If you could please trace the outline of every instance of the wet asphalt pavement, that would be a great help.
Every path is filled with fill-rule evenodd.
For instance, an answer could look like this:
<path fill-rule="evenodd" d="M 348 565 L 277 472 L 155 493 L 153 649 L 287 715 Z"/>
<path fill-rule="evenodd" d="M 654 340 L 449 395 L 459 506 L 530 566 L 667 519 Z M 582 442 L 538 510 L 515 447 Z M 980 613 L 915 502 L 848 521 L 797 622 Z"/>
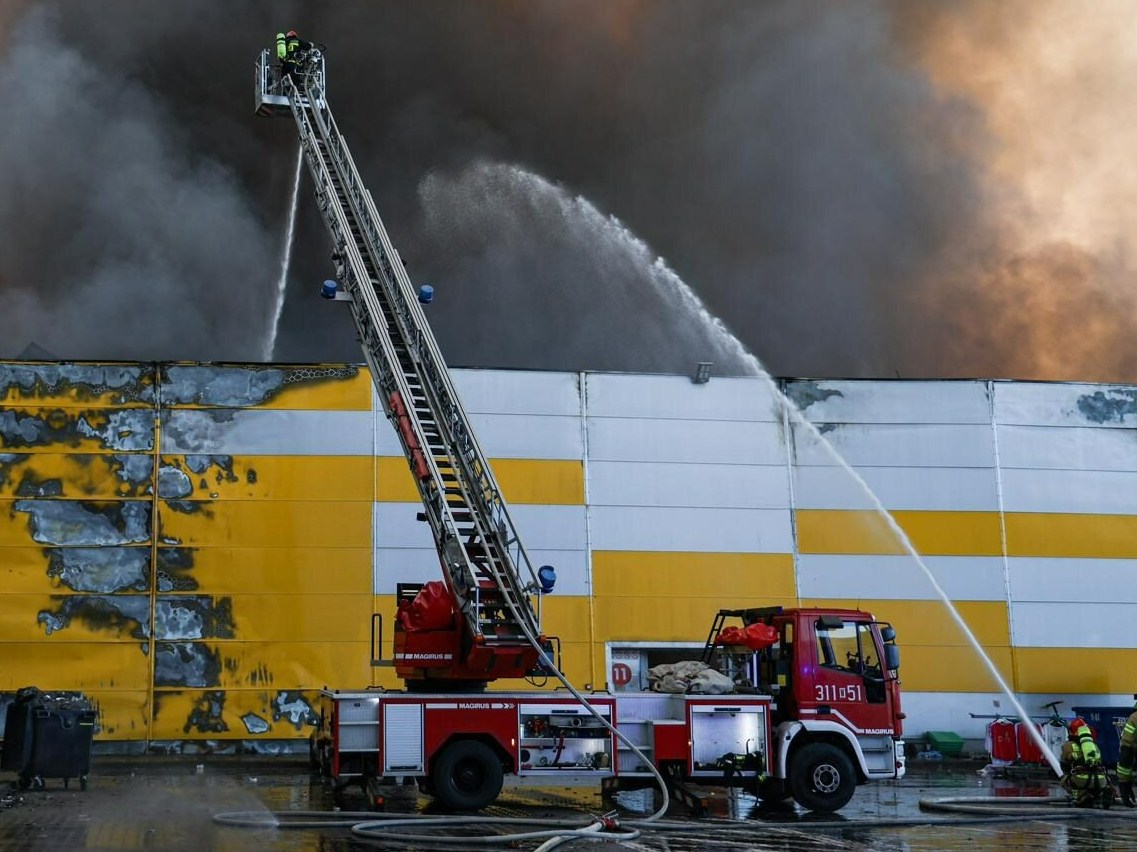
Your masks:
<path fill-rule="evenodd" d="M 330 852 L 408 847 L 358 838 L 346 827 L 290 829 L 229 827 L 214 823 L 214 815 L 225 812 L 315 811 L 333 812 L 337 803 L 327 786 L 299 758 L 185 757 L 95 757 L 87 791 L 50 779 L 45 790 L 17 790 L 11 773 L 0 774 L 0 849 L 316 850 Z M 1137 850 L 1137 812 L 1060 810 L 984 822 L 982 817 L 922 812 L 920 799 L 967 796 L 1053 796 L 1061 793 L 1040 773 L 1002 778 L 980 774 L 983 762 L 911 762 L 905 780 L 861 786 L 849 806 L 836 815 L 820 817 L 793 810 L 768 813 L 746 795 L 720 791 L 708 801 L 709 816 L 693 820 L 682 805 L 673 805 L 666 820 L 684 825 L 664 831 L 645 831 L 638 840 L 596 844 L 570 843 L 573 848 L 660 850 L 779 850 L 795 852 L 830 850 L 893 850 L 897 852 L 1011 850 Z M 507 787 L 496 805 L 483 813 L 498 817 L 554 819 L 581 818 L 611 810 L 595 789 Z M 412 786 L 386 789 L 388 813 L 432 813 L 431 803 Z M 651 792 L 620 794 L 618 811 L 625 826 L 651 812 Z M 362 793 L 350 788 L 338 802 L 344 811 L 365 808 Z M 413 849 L 467 848 L 446 840 L 465 831 L 455 827 L 435 845 L 414 844 Z M 522 843 L 519 848 L 534 849 L 540 841 Z"/>

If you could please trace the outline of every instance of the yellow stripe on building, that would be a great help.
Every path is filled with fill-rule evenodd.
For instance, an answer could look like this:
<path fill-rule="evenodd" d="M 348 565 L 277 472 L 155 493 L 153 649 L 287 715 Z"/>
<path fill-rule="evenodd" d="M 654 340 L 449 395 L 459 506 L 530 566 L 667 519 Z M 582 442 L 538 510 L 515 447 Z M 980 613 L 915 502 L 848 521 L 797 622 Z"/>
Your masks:
<path fill-rule="evenodd" d="M 490 459 L 490 466 L 508 504 L 584 505 L 583 464 L 578 460 Z M 377 500 L 384 502 L 417 502 L 420 498 L 406 460 L 400 457 L 379 457 L 378 461 L 377 484 Z"/>
<path fill-rule="evenodd" d="M 319 641 L 300 636 L 288 641 L 265 641 L 263 637 L 252 635 L 237 640 L 215 640 L 193 643 L 202 658 L 217 660 L 217 683 L 210 683 L 208 687 L 228 690 L 271 687 L 275 689 L 309 689 L 325 683 L 336 688 L 363 688 L 368 685 L 370 676 L 370 658 L 367 641 Z M 363 619 L 365 631 L 370 620 Z M 159 690 L 175 687 L 159 686 Z"/>
<path fill-rule="evenodd" d="M 773 605 L 793 606 L 796 602 L 793 561 L 789 554 L 675 553 L 598 551 L 593 554 L 593 581 L 597 640 L 653 641 L 704 641 L 718 609 Z"/>
<path fill-rule="evenodd" d="M 202 588 L 216 595 L 261 594 L 267 592 L 294 595 L 318 594 L 335 595 L 344 594 L 368 597 L 372 594 L 372 552 L 370 547 L 290 548 L 283 560 L 279 547 L 221 547 L 197 548 L 178 553 L 178 562 L 186 564 L 183 570 L 165 569 L 176 590 L 192 592 Z M 163 548 L 159 548 L 159 565 L 163 563 Z"/>
<path fill-rule="evenodd" d="M 907 552 L 884 518 L 872 511 L 798 509 L 796 516 L 798 545 L 800 553 L 819 554 L 903 554 Z M 1002 553 L 1001 535 L 998 512 L 896 511 L 891 513 L 919 553 L 926 556 L 951 555 L 993 556 Z"/>
<path fill-rule="evenodd" d="M 180 690 L 174 691 L 156 690 L 154 696 L 155 708 L 151 737 L 161 740 L 199 739 L 204 738 L 225 740 L 246 739 L 256 736 L 271 739 L 304 737 L 312 729 L 305 725 L 294 725 L 286 715 L 274 719 L 273 707 L 279 693 L 271 689 L 253 689 L 249 690 L 231 690 L 220 693 L 210 690 Z M 313 690 L 298 694 L 311 708 L 318 708 L 318 691 Z M 255 733 L 250 730 L 249 723 L 256 724 L 260 721 L 268 729 Z"/>
<path fill-rule="evenodd" d="M 1031 648 L 1017 647 L 1014 651 L 1018 675 L 1015 689 L 1019 691 L 1051 695 L 1068 693 L 1075 689 L 1079 693 L 1131 695 L 1137 688 L 1137 674 L 1134 670 L 1134 649 L 1094 648 Z M 1055 642 L 1062 642 L 1061 628 L 1055 635 Z M 1071 672 L 1076 672 L 1076 686 L 1071 683 Z"/>
<path fill-rule="evenodd" d="M 293 547 L 320 548 L 358 548 L 371 546 L 372 502 L 318 502 L 277 500 L 273 501 L 222 501 L 194 504 L 189 514 L 161 504 L 159 539 L 166 543 L 200 547 L 278 547 L 284 555 Z M 3 527 L 0 523 L 0 544 Z"/>
<path fill-rule="evenodd" d="M 1137 558 L 1137 516 L 1131 515 L 1060 514 L 1052 513 L 1009 513 L 1005 515 L 1008 556 L 1023 556 L 1102 558 Z M 1133 691 L 1132 685 L 1123 691 Z"/>
<path fill-rule="evenodd" d="M 271 455 L 218 457 L 205 457 L 209 462 L 202 470 L 203 456 L 192 457 L 163 455 L 161 461 L 168 477 L 173 468 L 185 475 L 183 483 L 193 489 L 184 499 L 197 500 L 234 500 L 373 501 L 374 495 L 375 458 L 368 456 L 303 456 Z"/>
<path fill-rule="evenodd" d="M 0 690 L 11 692 L 32 684 L 44 691 L 94 691 L 103 690 L 146 691 L 150 685 L 150 661 L 139 641 L 127 643 L 100 641 L 70 642 L 63 647 L 57 642 L 43 640 L 42 635 L 39 641 L 5 642 L 5 665 L 0 666 Z"/>

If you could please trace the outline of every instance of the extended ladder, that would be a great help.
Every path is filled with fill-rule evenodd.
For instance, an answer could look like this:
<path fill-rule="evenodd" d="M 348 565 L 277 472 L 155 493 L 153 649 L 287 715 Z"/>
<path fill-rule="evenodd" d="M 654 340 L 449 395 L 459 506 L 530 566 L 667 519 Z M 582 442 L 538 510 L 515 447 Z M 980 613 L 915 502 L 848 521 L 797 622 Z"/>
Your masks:
<path fill-rule="evenodd" d="M 479 446 L 402 261 L 393 246 L 325 100 L 323 56 L 314 52 L 301 73 L 283 79 L 265 51 L 258 62 L 258 114 L 282 114 L 285 103 L 293 115 L 314 184 L 316 198 L 333 241 L 339 282 L 350 307 L 379 398 L 398 435 L 425 510 L 420 516 L 429 523 L 447 584 L 477 644 L 506 650 L 534 642 L 540 634 L 540 582 L 522 545 L 485 456 Z"/>

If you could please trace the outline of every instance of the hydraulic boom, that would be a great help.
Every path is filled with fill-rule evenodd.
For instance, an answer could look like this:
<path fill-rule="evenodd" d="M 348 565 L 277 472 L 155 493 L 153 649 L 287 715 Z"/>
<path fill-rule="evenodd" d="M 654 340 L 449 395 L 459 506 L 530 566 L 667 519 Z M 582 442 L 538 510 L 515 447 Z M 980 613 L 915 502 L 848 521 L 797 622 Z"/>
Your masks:
<path fill-rule="evenodd" d="M 256 112 L 260 115 L 293 115 L 315 190 L 316 199 L 332 239 L 337 281 L 325 284 L 324 296 L 348 302 L 378 396 L 396 431 L 425 510 L 418 517 L 429 524 L 444 573 L 443 618 L 424 625 L 410 596 L 404 596 L 395 625 L 394 665 L 398 674 L 414 688 L 477 688 L 493 678 L 522 677 L 536 670 L 544 640 L 540 628 L 540 596 L 551 589 L 552 569 L 535 572 L 522 545 L 485 455 L 479 446 L 401 258 L 393 246 L 369 192 L 365 188 L 326 100 L 323 52 L 312 50 L 298 63 L 301 70 L 284 76 L 265 50 L 256 63 Z M 442 591 L 428 583 L 419 603 L 426 603 L 425 593 Z"/>

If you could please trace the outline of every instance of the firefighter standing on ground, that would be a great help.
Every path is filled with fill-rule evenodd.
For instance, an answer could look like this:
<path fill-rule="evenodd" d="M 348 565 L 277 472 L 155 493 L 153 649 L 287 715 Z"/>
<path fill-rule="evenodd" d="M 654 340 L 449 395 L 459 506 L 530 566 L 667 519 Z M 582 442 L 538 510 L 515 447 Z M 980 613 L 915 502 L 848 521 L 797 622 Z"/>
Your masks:
<path fill-rule="evenodd" d="M 1134 711 L 1128 718 L 1121 732 L 1120 739 L 1120 750 L 1117 768 L 1117 774 L 1121 799 L 1123 804 L 1129 807 L 1137 806 L 1137 799 L 1134 795 L 1133 785 L 1135 764 L 1137 764 L 1137 704 Z"/>

